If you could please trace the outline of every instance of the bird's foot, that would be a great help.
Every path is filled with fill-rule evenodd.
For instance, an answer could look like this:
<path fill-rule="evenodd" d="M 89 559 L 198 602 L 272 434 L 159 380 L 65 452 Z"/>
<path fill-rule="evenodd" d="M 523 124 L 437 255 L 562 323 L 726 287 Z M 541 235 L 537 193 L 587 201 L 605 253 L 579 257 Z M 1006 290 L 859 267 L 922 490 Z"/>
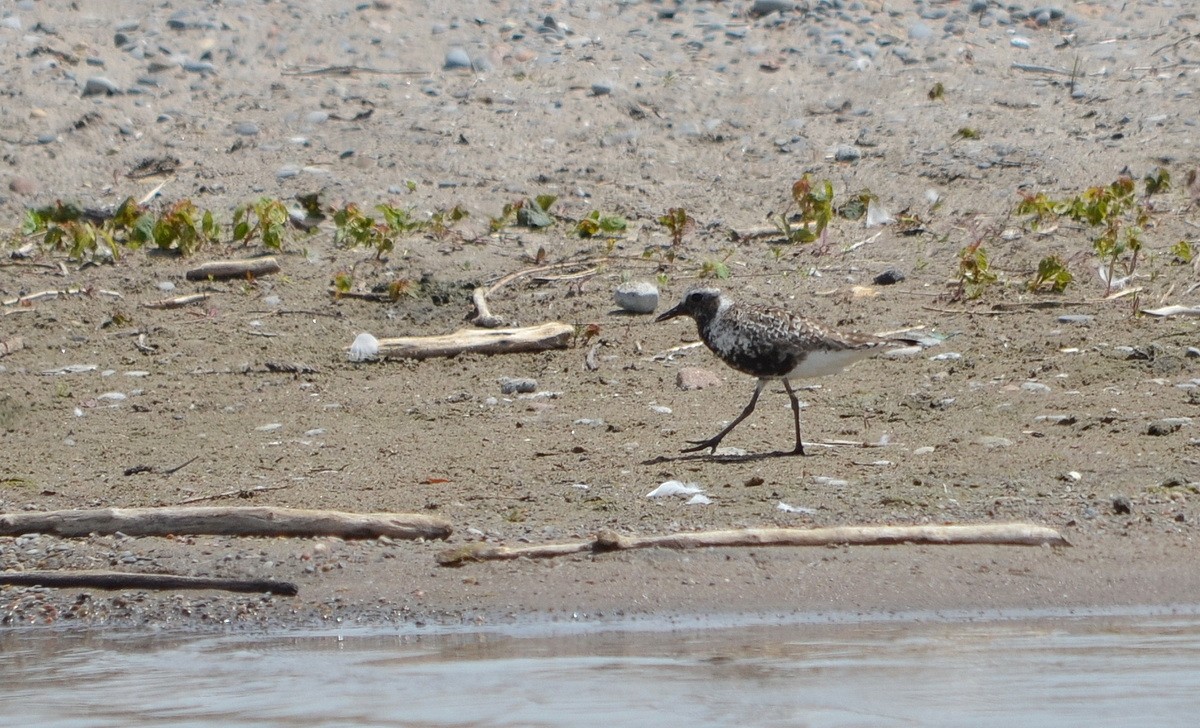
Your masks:
<path fill-rule="evenodd" d="M 722 438 L 717 438 L 711 438 L 707 440 L 699 441 L 687 441 L 691 446 L 680 451 L 683 453 L 699 452 L 709 447 L 711 454 L 715 452 Z"/>

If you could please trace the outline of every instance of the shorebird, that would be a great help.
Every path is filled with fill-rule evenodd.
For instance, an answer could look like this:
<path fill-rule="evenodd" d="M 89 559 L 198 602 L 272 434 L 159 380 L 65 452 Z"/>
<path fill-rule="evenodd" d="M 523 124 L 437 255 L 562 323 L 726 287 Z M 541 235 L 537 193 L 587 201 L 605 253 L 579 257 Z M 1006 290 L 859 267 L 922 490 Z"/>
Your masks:
<path fill-rule="evenodd" d="M 677 305 L 656 318 L 660 322 L 681 316 L 692 317 L 705 345 L 729 366 L 759 379 L 747 406 L 733 421 L 715 436 L 706 440 L 688 441 L 691 446 L 681 452 L 697 452 L 709 447 L 713 454 L 722 440 L 753 411 L 763 389 L 770 380 L 781 380 L 790 399 L 795 423 L 795 449 L 786 455 L 805 455 L 800 428 L 800 404 L 791 385 L 791 380 L 831 375 L 883 349 L 916 344 L 913 340 L 884 338 L 865 334 L 838 332 L 779 308 L 736 303 L 716 288 L 702 287 L 689 290 Z"/>

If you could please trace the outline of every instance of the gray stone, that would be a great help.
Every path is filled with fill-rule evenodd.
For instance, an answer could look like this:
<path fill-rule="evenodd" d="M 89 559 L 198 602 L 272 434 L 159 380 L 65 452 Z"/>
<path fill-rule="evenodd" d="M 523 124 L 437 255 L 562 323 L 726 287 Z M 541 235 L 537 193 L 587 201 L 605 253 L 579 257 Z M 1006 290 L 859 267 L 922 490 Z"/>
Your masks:
<path fill-rule="evenodd" d="M 444 68 L 447 70 L 466 68 L 472 68 L 472 63 L 469 55 L 462 47 L 453 47 L 446 52 L 444 62 Z"/>
<path fill-rule="evenodd" d="M 630 313 L 645 314 L 653 313 L 658 305 L 659 291 L 656 285 L 648 281 L 630 281 L 618 285 L 614 292 L 614 300 L 621 309 Z"/>
<path fill-rule="evenodd" d="M 537 387 L 537 380 L 530 378 L 518 378 L 502 377 L 499 381 L 502 394 L 510 395 L 513 394 L 534 392 Z"/>
<path fill-rule="evenodd" d="M 856 146 L 845 144 L 841 144 L 836 147 L 834 153 L 834 160 L 840 162 L 851 162 L 858 161 L 862 155 L 860 150 Z"/>
<path fill-rule="evenodd" d="M 752 4 L 748 11 L 749 17 L 759 18 L 776 12 L 781 13 L 795 10 L 796 4 L 787 0 L 755 0 Z"/>
<path fill-rule="evenodd" d="M 1091 315 L 1075 314 L 1067 314 L 1061 315 L 1057 318 L 1058 323 L 1071 324 L 1076 324 L 1080 325 L 1092 323 L 1094 316 Z"/>
<path fill-rule="evenodd" d="M 113 95 L 121 93 L 121 89 L 113 82 L 106 77 L 98 76 L 87 78 L 82 91 L 82 96 L 86 97 L 100 95 Z"/>
<path fill-rule="evenodd" d="M 236 124 L 234 130 L 237 135 L 244 136 L 254 136 L 258 134 L 260 130 L 257 124 L 253 122 L 241 122 Z"/>

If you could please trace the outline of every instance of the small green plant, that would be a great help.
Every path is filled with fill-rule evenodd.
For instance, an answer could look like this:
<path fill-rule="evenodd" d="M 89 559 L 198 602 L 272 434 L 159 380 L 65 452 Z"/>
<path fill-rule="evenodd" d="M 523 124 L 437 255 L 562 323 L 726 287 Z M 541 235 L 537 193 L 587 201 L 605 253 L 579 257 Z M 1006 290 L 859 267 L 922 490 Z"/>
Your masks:
<path fill-rule="evenodd" d="M 335 228 L 333 239 L 335 245 L 346 247 L 367 247 L 375 249 L 377 260 L 395 248 L 395 235 L 388 225 L 366 215 L 356 203 L 349 203 L 333 212 Z"/>
<path fill-rule="evenodd" d="M 574 229 L 575 234 L 583 238 L 590 238 L 602 234 L 615 235 L 624 231 L 627 226 L 626 220 L 618 215 L 603 215 L 597 210 L 592 210 L 582 219 L 577 222 Z"/>
<path fill-rule="evenodd" d="M 387 286 L 387 294 L 391 301 L 398 301 L 402 296 L 415 297 L 418 291 L 418 286 L 413 283 L 410 279 L 402 278 L 397 278 L 389 282 Z"/>
<path fill-rule="evenodd" d="M 263 197 L 253 202 L 242 204 L 235 208 L 233 215 L 233 241 L 247 246 L 257 237 L 267 249 L 278 251 L 283 250 L 283 237 L 289 218 L 288 211 L 282 201 L 273 198 Z"/>
<path fill-rule="evenodd" d="M 971 140 L 977 140 L 981 138 L 980 132 L 976 129 L 969 127 L 962 127 L 955 132 L 954 137 L 956 139 Z"/>
<path fill-rule="evenodd" d="M 1146 195 L 1149 196 L 1167 192 L 1171 189 L 1171 181 L 1169 172 L 1165 169 L 1161 168 L 1157 168 L 1145 176 L 1143 181 Z"/>
<path fill-rule="evenodd" d="M 1073 275 L 1069 270 L 1065 262 L 1058 255 L 1050 255 L 1040 260 L 1035 277 L 1026 284 L 1028 289 L 1035 292 L 1047 288 L 1054 293 L 1062 293 L 1073 280 Z"/>
<path fill-rule="evenodd" d="M 871 201 L 877 197 L 868 189 L 864 189 L 859 192 L 849 197 L 847 201 L 836 207 L 836 214 L 846 220 L 860 220 L 867 214 Z"/>
<path fill-rule="evenodd" d="M 828 179 L 815 186 L 809 175 L 805 174 L 801 179 L 793 183 L 791 191 L 792 200 L 787 209 L 775 219 L 775 225 L 789 243 L 809 243 L 821 238 L 834 215 L 833 201 L 834 195 L 832 184 Z"/>
<path fill-rule="evenodd" d="M 469 212 L 457 204 L 449 210 L 440 207 L 432 213 L 427 224 L 428 231 L 437 238 L 442 239 L 449 235 L 456 224 L 469 216 Z"/>
<path fill-rule="evenodd" d="M 997 275 L 991 270 L 989 258 L 981 240 L 977 240 L 963 248 L 959 253 L 958 260 L 958 290 L 955 298 L 977 299 L 986 288 L 997 281 Z"/>
<path fill-rule="evenodd" d="M 119 255 L 118 247 L 110 231 L 104 227 L 99 227 L 88 221 L 78 220 L 49 225 L 43 240 L 44 245 L 53 250 L 65 250 L 71 259 L 83 261 L 101 258 L 116 259 Z"/>
<path fill-rule="evenodd" d="M 1056 201 L 1041 193 L 1034 195 L 1024 195 L 1016 210 L 1017 214 L 1034 214 L 1034 228 L 1053 217 L 1065 216 L 1096 229 L 1092 239 L 1093 250 L 1101 262 L 1101 277 L 1105 283 L 1105 296 L 1109 295 L 1122 279 L 1132 276 L 1138 265 L 1142 246 L 1142 230 L 1148 222 L 1151 209 L 1147 201 L 1137 199 L 1135 181 L 1128 176 L 1123 175 L 1109 185 L 1091 187 L 1073 198 Z M 1146 178 L 1146 197 L 1154 193 L 1150 191 L 1169 184 L 1169 178 L 1163 170 Z"/>
<path fill-rule="evenodd" d="M 942 82 L 938 81 L 932 86 L 928 92 L 928 98 L 932 101 L 943 100 L 945 95 L 945 88 Z"/>
<path fill-rule="evenodd" d="M 1175 262 L 1186 265 L 1191 263 L 1195 257 L 1195 251 L 1192 245 L 1186 240 L 1180 240 L 1172 246 L 1170 250 Z"/>
<path fill-rule="evenodd" d="M 726 279 L 730 277 L 731 273 L 729 268 L 725 260 L 707 260 L 703 262 L 699 277 L 704 278 Z"/>
<path fill-rule="evenodd" d="M 149 215 L 144 215 L 136 222 L 131 237 L 137 244 L 152 243 L 161 250 L 173 250 L 185 257 L 191 256 L 205 245 L 218 240 L 220 231 L 210 210 L 201 210 L 189 199 L 184 199 L 171 204 L 156 220 Z"/>
<path fill-rule="evenodd" d="M 691 231 L 695 226 L 695 221 L 687 212 L 685 208 L 675 207 L 668 210 L 664 215 L 657 218 L 658 224 L 666 228 L 671 238 L 671 246 L 676 249 L 681 246 L 684 235 Z"/>
<path fill-rule="evenodd" d="M 1047 220 L 1055 218 L 1066 213 L 1069 207 L 1067 203 L 1055 201 L 1042 192 L 1033 195 L 1020 191 L 1022 198 L 1016 208 L 1016 215 L 1033 215 L 1034 219 L 1031 224 L 1032 228 L 1036 230 Z"/>
<path fill-rule="evenodd" d="M 337 298 L 349 293 L 352 290 L 354 281 L 353 274 L 348 271 L 339 271 L 333 275 L 332 284 Z"/>
<path fill-rule="evenodd" d="M 668 265 L 673 264 L 681 250 L 684 236 L 695 227 L 695 221 L 687 212 L 683 207 L 670 208 L 664 215 L 657 218 L 656 222 L 667 230 L 671 240 L 669 248 L 655 245 L 649 246 L 643 251 L 643 258 L 651 259 L 657 255 L 661 257 L 662 262 Z"/>

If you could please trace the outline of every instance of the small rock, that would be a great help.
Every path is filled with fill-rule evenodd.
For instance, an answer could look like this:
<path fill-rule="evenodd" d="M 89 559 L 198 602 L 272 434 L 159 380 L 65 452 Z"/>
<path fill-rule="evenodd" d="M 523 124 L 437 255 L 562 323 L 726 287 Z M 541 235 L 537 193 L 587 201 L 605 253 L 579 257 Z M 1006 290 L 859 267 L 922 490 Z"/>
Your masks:
<path fill-rule="evenodd" d="M 1164 418 L 1150 423 L 1147 427 L 1146 434 L 1153 436 L 1165 436 L 1178 431 L 1188 422 L 1188 418 Z"/>
<path fill-rule="evenodd" d="M 95 76 L 87 79 L 82 92 L 83 97 L 102 95 L 107 95 L 109 96 L 121 93 L 120 89 L 113 81 L 101 76 Z"/>
<path fill-rule="evenodd" d="M 1021 383 L 1021 388 L 1023 391 L 1039 393 L 1049 393 L 1052 389 L 1047 385 L 1040 382 L 1030 381 Z"/>
<path fill-rule="evenodd" d="M 1066 314 L 1058 317 L 1057 320 L 1059 323 L 1070 324 L 1077 324 L 1081 325 L 1090 323 L 1094 320 L 1094 316 L 1090 315 L 1074 314 Z"/>
<path fill-rule="evenodd" d="M 610 81 L 598 81 L 592 83 L 591 88 L 592 94 L 595 96 L 604 96 L 612 93 L 614 86 Z"/>
<path fill-rule="evenodd" d="M 676 377 L 676 384 L 678 388 L 684 391 L 698 390 L 720 386 L 723 381 L 713 372 L 705 369 L 694 367 L 687 367 L 679 370 Z"/>
<path fill-rule="evenodd" d="M 1132 510 L 1132 505 L 1130 500 L 1125 496 L 1116 496 L 1112 502 L 1112 507 L 1115 514 L 1131 514 Z"/>
<path fill-rule="evenodd" d="M 1190 346 L 1186 348 L 1185 357 L 1187 358 L 1200 358 L 1200 348 Z M 10 187 L 11 190 L 11 184 Z"/>
<path fill-rule="evenodd" d="M 857 161 L 862 157 L 861 152 L 856 146 L 845 144 L 841 144 L 836 147 L 834 153 L 834 160 L 840 162 L 852 162 Z"/>
<path fill-rule="evenodd" d="M 875 276 L 873 280 L 874 285 L 892 285 L 901 282 L 905 280 L 905 274 L 897 269 L 889 269 Z"/>
<path fill-rule="evenodd" d="M 207 75 L 215 73 L 216 69 L 214 63 L 199 61 L 189 61 L 184 62 L 182 65 L 183 70 L 192 73 L 196 73 L 202 75 Z"/>
<path fill-rule="evenodd" d="M 535 392 L 537 386 L 537 380 L 530 378 L 518 378 L 502 377 L 499 381 L 502 394 L 510 395 L 511 394 Z"/>
<path fill-rule="evenodd" d="M 996 436 L 982 436 L 976 440 L 976 443 L 988 449 L 999 449 L 1011 447 L 1013 445 L 1013 441 L 1007 438 Z"/>
<path fill-rule="evenodd" d="M 17 176 L 11 179 L 8 186 L 9 190 L 17 195 L 24 196 L 31 196 L 36 194 L 38 188 L 36 182 L 30 178 Z"/>
<path fill-rule="evenodd" d="M 643 314 L 653 313 L 657 308 L 659 296 L 659 291 L 656 285 L 647 281 L 630 281 L 618 285 L 614 292 L 614 300 L 621 309 L 632 313 Z"/>
<path fill-rule="evenodd" d="M 748 11 L 748 15 L 753 18 L 759 18 L 776 12 L 781 13 L 790 11 L 795 9 L 796 4 L 787 0 L 756 0 L 752 4 Z"/>
<path fill-rule="evenodd" d="M 239 122 L 234 128 L 235 134 L 242 136 L 254 136 L 258 134 L 260 130 L 257 124 L 253 122 Z"/>
<path fill-rule="evenodd" d="M 469 55 L 462 47 L 453 47 L 446 52 L 444 62 L 444 69 L 449 70 L 464 68 L 472 68 L 472 63 Z"/>
<path fill-rule="evenodd" d="M 909 26 L 908 31 L 908 36 L 910 40 L 919 41 L 926 41 L 931 39 L 933 35 L 933 31 L 927 24 L 916 22 Z"/>
<path fill-rule="evenodd" d="M 1029 49 L 1031 44 L 1029 39 L 1021 36 L 1015 36 L 1010 39 L 1010 44 L 1014 47 L 1025 49 Z"/>

